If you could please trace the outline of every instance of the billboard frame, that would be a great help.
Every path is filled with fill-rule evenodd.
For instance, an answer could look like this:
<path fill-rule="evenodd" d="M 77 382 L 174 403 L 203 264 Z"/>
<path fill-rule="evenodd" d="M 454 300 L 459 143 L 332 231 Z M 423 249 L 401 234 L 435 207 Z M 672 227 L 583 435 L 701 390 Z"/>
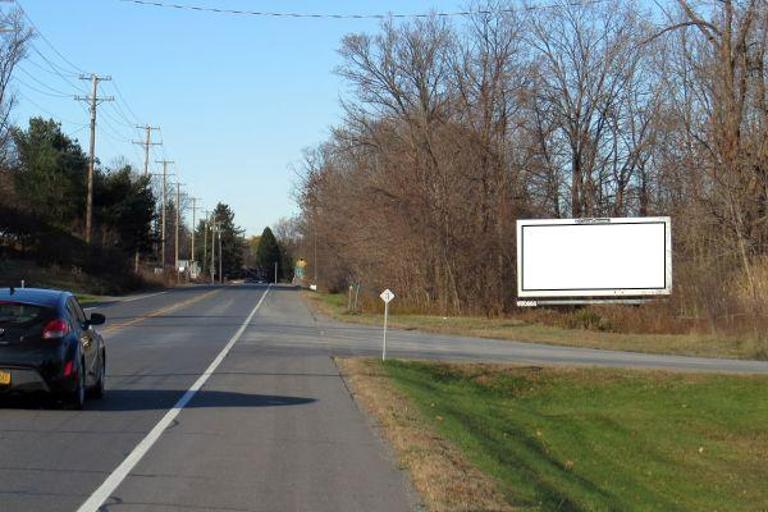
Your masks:
<path fill-rule="evenodd" d="M 525 299 L 561 299 L 565 298 L 584 299 L 569 302 L 587 303 L 600 299 L 612 298 L 651 297 L 670 295 L 672 290 L 672 235 L 671 217 L 619 217 L 615 218 L 543 219 L 519 219 L 516 223 L 517 247 L 517 297 L 523 302 L 535 302 L 542 303 L 546 301 L 524 300 Z M 531 226 L 562 226 L 575 225 L 582 226 L 586 229 L 591 226 L 618 225 L 624 224 L 663 224 L 664 228 L 663 250 L 664 254 L 664 287 L 630 288 L 591 288 L 569 289 L 523 289 L 525 264 L 524 260 L 525 228 Z"/>

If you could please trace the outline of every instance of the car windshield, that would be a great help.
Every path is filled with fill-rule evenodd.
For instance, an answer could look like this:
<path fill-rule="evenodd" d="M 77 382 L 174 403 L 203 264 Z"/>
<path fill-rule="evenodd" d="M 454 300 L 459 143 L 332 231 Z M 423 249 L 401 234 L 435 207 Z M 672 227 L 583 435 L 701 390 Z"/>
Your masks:
<path fill-rule="evenodd" d="M 50 310 L 42 306 L 13 302 L 0 302 L 0 326 L 27 326 L 40 322 L 46 317 Z"/>

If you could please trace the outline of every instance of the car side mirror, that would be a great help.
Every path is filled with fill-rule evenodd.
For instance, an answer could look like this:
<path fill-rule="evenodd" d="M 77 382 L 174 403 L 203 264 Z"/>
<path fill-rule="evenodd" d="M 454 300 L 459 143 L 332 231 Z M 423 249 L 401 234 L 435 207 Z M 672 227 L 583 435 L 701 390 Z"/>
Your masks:
<path fill-rule="evenodd" d="M 88 325 L 103 325 L 106 321 L 106 317 L 102 314 L 96 313 L 92 313 L 87 321 Z"/>

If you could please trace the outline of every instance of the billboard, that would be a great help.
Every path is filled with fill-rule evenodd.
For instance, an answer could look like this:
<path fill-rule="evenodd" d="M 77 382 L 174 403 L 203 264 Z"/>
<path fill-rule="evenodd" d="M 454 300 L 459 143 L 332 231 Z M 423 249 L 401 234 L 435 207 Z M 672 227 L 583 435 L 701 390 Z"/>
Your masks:
<path fill-rule="evenodd" d="M 542 219 L 517 221 L 517 273 L 519 298 L 566 298 L 668 295 L 672 292 L 671 218 L 667 217 L 645 217 L 638 218 Z"/>

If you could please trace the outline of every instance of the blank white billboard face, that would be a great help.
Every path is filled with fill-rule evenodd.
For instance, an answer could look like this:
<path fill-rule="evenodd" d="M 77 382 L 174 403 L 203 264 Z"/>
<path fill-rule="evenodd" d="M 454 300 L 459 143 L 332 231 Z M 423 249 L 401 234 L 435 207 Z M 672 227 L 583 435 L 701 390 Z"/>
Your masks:
<path fill-rule="evenodd" d="M 631 295 L 669 295 L 671 288 L 671 247 L 670 219 L 664 218 L 601 219 L 602 222 L 586 222 L 570 219 L 518 221 L 518 297 L 568 297 Z"/>

